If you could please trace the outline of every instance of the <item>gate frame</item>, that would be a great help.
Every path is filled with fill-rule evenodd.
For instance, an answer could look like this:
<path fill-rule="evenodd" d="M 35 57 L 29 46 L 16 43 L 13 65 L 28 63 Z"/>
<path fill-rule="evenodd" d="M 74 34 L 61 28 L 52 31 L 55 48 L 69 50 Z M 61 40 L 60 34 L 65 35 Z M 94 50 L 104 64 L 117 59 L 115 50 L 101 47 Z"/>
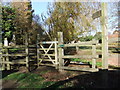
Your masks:
<path fill-rule="evenodd" d="M 38 66 L 41 65 L 45 65 L 43 64 L 42 63 L 42 61 L 45 61 L 43 60 L 52 62 L 53 65 L 48 65 L 51 66 L 55 66 L 57 70 L 59 62 L 58 61 L 58 52 L 57 47 L 58 49 L 57 45 L 58 41 L 57 42 L 56 37 L 54 41 L 45 41 L 41 42 L 37 41 L 37 56 Z M 46 56 L 51 60 L 45 60 L 44 58 L 40 58 L 40 55 L 43 55 L 43 57 Z M 43 45 L 46 44 L 50 44 L 48 48 L 45 48 Z M 48 54 L 49 50 L 50 51 L 53 50 L 54 52 L 54 54 Z M 40 51 L 43 51 L 44 53 L 45 54 L 40 54 Z M 53 56 L 56 58 L 54 60 L 50 57 Z M 39 39 L 39 35 L 38 33 L 38 37 Z M 54 46 L 54 48 L 51 47 Z M 39 40 L 38 38 L 37 40 Z M 48 64 L 44 64 L 46 65 Z"/>

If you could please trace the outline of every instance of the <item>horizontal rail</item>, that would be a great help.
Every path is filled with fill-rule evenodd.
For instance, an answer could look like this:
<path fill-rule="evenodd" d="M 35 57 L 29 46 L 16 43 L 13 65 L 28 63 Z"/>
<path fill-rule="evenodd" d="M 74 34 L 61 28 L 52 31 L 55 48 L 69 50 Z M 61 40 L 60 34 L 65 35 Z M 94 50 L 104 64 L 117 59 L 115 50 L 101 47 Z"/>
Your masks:
<path fill-rule="evenodd" d="M 0 63 L 4 64 L 12 64 L 12 62 L 7 62 L 6 63 L 5 61 Z"/>
<path fill-rule="evenodd" d="M 47 50 L 49 49 L 47 48 L 43 48 L 45 49 L 40 48 L 39 50 Z M 50 48 L 49 50 L 55 50 L 55 48 Z"/>
<path fill-rule="evenodd" d="M 22 54 L 24 53 L 20 54 L 3 54 L 0 56 L 27 56 L 27 54 L 26 53 Z M 35 55 L 35 53 L 29 53 L 29 55 Z"/>
<path fill-rule="evenodd" d="M 29 45 L 29 48 L 36 47 L 38 46 L 36 45 Z"/>
<path fill-rule="evenodd" d="M 42 55 L 48 56 L 46 55 L 51 56 L 55 56 L 55 54 L 39 54 Z"/>
<path fill-rule="evenodd" d="M 38 60 L 47 61 L 54 61 L 56 60 L 44 59 L 40 59 Z"/>
<path fill-rule="evenodd" d="M 89 59 L 94 58 L 98 58 L 98 55 L 95 56 L 91 55 L 84 55 L 80 56 L 76 55 L 66 55 L 61 58 L 87 58 L 85 59 L 89 58 L 87 59 L 91 58 Z"/>
<path fill-rule="evenodd" d="M 27 46 L 25 45 L 17 45 L 19 46 L 15 45 L 17 46 L 2 46 L 2 48 L 27 48 Z"/>
<path fill-rule="evenodd" d="M 58 45 L 58 47 L 69 47 L 82 46 L 92 46 L 93 44 L 97 44 L 99 42 L 97 41 L 87 41 L 89 42 L 85 42 L 73 43 L 68 44 Z"/>
<path fill-rule="evenodd" d="M 95 72 L 99 71 L 99 70 L 95 68 L 96 69 L 90 68 L 86 68 L 74 67 L 60 67 L 58 68 L 69 70 L 75 70 L 84 71 Z"/>
<path fill-rule="evenodd" d="M 36 55 L 36 53 L 29 53 L 29 55 Z"/>
<path fill-rule="evenodd" d="M 15 61 L 17 62 L 1 62 L 4 64 L 26 64 L 26 62 L 21 62 Z"/>
<path fill-rule="evenodd" d="M 44 64 L 40 63 L 39 65 L 45 66 L 43 65 L 47 66 L 50 66 L 55 67 L 55 65 L 53 64 Z"/>
<path fill-rule="evenodd" d="M 58 43 L 58 41 L 42 41 L 44 42 L 40 42 L 40 44 L 49 44 L 54 43 Z"/>
<path fill-rule="evenodd" d="M 23 54 L 3 54 L 0 56 L 26 56 L 28 54 L 25 53 Z"/>
<path fill-rule="evenodd" d="M 91 45 L 89 44 L 90 45 L 84 44 L 81 45 L 77 43 L 75 44 L 64 44 L 64 47 L 70 47 L 83 46 L 92 46 L 92 43 Z"/>

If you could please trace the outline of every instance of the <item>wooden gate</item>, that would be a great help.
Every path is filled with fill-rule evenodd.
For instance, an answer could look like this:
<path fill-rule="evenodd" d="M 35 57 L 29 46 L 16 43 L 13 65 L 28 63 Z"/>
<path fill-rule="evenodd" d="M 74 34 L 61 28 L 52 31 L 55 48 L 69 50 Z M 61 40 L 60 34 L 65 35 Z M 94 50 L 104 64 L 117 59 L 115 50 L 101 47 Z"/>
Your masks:
<path fill-rule="evenodd" d="M 46 41 L 44 42 L 40 42 L 37 49 L 37 53 L 38 65 L 43 65 L 46 64 L 44 65 L 57 66 L 58 64 L 58 56 L 57 45 L 58 41 Z"/>

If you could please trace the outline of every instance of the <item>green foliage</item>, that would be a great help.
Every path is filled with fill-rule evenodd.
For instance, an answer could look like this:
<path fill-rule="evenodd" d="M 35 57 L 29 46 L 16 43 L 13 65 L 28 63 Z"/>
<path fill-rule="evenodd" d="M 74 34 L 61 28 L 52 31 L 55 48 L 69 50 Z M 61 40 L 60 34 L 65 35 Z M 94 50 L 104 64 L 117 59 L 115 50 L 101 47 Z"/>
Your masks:
<path fill-rule="evenodd" d="M 3 6 L 2 9 L 2 33 L 3 31 L 2 35 L 3 39 L 6 38 L 8 38 L 9 43 L 12 39 L 13 33 L 13 31 L 14 33 L 16 29 L 14 28 L 16 28 L 14 24 L 15 16 L 16 18 L 15 13 L 15 9 L 10 7 L 11 6 Z"/>
<path fill-rule="evenodd" d="M 62 31 L 64 34 L 64 41 L 70 41 L 75 39 L 79 37 L 77 36 L 85 32 L 89 32 L 90 28 L 94 28 L 94 26 L 90 23 L 92 22 L 90 18 L 85 15 L 86 14 L 90 13 L 90 12 L 86 10 L 89 8 L 85 8 L 83 4 L 79 2 L 56 2 L 51 5 L 49 5 L 48 10 L 48 15 L 49 17 L 44 19 L 43 17 L 43 19 L 45 26 L 49 29 L 47 30 L 51 39 L 53 39 L 57 37 L 57 32 Z M 85 12 L 86 11 L 88 12 Z"/>
<path fill-rule="evenodd" d="M 78 58 L 70 59 L 73 61 L 85 62 L 87 62 L 87 60 Z"/>
<path fill-rule="evenodd" d="M 31 36 L 32 38 L 34 33 L 37 34 L 33 31 L 36 31 L 32 28 L 33 26 L 32 25 L 33 19 L 32 21 L 33 16 L 33 12 L 31 2 L 30 1 L 28 2 L 12 2 L 12 4 L 11 4 L 14 9 L 15 7 L 16 12 L 15 16 L 16 15 L 15 21 L 16 29 L 17 29 L 15 33 L 13 34 L 15 34 L 16 44 L 21 45 L 19 44 L 24 44 L 25 43 L 26 35 L 29 36 L 29 42 L 33 41 L 31 40 Z"/>

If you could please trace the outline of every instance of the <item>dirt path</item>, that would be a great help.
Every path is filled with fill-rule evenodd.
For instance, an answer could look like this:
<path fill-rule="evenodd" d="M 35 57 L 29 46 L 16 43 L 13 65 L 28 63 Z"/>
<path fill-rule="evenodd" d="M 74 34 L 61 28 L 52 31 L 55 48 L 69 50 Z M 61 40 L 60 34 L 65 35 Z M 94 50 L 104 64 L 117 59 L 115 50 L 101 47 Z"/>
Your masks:
<path fill-rule="evenodd" d="M 3 90 L 5 88 L 15 88 L 17 85 L 17 81 L 13 80 L 6 80 L 8 81 L 4 81 L 2 82 L 2 86 Z"/>

